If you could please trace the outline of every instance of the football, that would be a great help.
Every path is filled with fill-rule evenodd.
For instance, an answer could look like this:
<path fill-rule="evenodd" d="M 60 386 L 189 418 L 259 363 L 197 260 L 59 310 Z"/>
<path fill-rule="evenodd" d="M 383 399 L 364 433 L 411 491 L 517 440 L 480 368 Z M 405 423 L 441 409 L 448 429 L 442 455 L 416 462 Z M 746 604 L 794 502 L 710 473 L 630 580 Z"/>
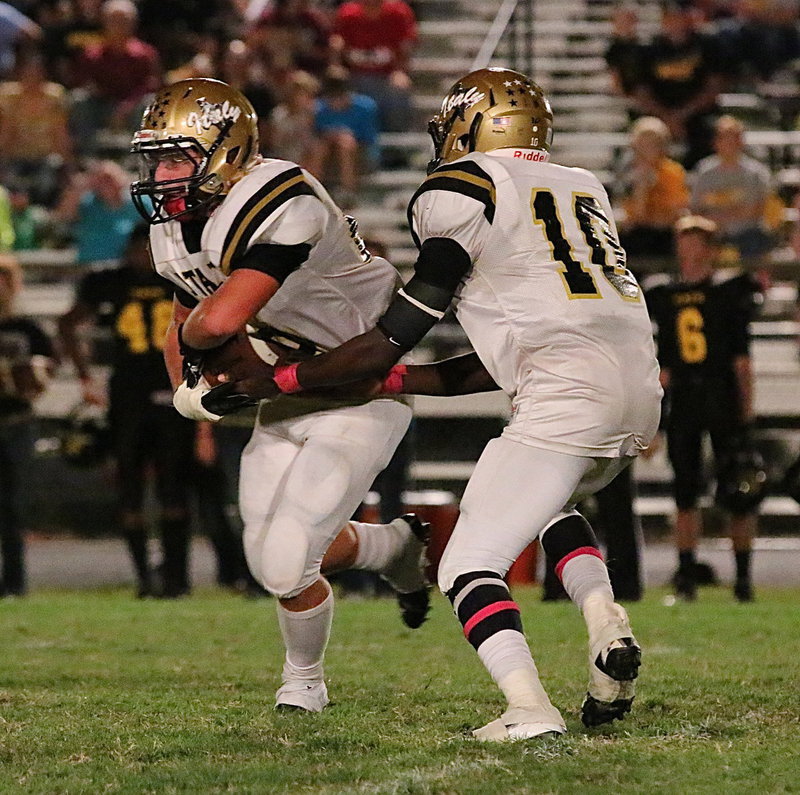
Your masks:
<path fill-rule="evenodd" d="M 215 386 L 221 383 L 220 375 L 224 374 L 234 380 L 255 371 L 265 363 L 272 364 L 277 360 L 277 356 L 265 342 L 251 337 L 245 332 L 240 332 L 218 348 L 205 355 L 203 363 L 203 375 L 211 386 Z"/>

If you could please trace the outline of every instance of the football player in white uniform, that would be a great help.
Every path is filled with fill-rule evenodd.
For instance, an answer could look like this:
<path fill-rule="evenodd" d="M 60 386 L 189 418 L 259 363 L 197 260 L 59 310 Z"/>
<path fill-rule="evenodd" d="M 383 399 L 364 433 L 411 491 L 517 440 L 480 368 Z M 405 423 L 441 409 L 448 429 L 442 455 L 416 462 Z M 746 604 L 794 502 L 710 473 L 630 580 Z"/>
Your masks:
<path fill-rule="evenodd" d="M 211 389 L 205 365 L 249 325 L 254 335 L 280 351 L 294 349 L 307 354 L 329 349 L 373 327 L 399 287 L 398 274 L 386 260 L 372 257 L 357 234 L 354 222 L 344 217 L 320 183 L 294 163 L 259 157 L 255 112 L 246 97 L 223 82 L 191 78 L 163 88 L 150 105 L 132 142 L 143 172 L 130 189 L 135 202 L 151 225 L 150 243 L 155 269 L 178 287 L 164 352 L 175 392 L 174 405 L 185 417 L 214 421 L 247 402 L 223 384 Z M 385 467 L 409 425 L 412 409 L 398 398 L 347 400 L 283 397 L 260 404 L 255 429 L 241 461 L 240 498 L 246 557 L 254 577 L 278 599 L 278 616 L 287 654 L 275 705 L 319 712 L 328 703 L 322 665 L 333 613 L 332 592 L 321 572 L 351 567 L 377 570 L 396 588 L 405 622 L 414 628 L 423 622 L 428 609 L 428 592 L 423 573 L 425 526 L 411 515 L 382 526 L 349 521 L 378 473 Z"/>
<path fill-rule="evenodd" d="M 386 390 L 451 394 L 498 385 L 512 397 L 512 419 L 502 435 L 487 445 L 465 490 L 459 519 L 439 566 L 439 586 L 452 602 L 466 636 L 509 701 L 505 714 L 474 733 L 484 740 L 520 739 L 565 731 L 564 721 L 543 690 L 522 630 L 519 611 L 502 579 L 514 560 L 538 536 L 570 596 L 582 611 L 589 632 L 589 689 L 583 707 L 583 722 L 592 726 L 622 717 L 630 708 L 641 655 L 624 609 L 615 603 L 606 568 L 591 527 L 573 506 L 606 484 L 650 442 L 657 429 L 661 395 L 650 321 L 638 284 L 626 267 L 606 191 L 591 172 L 548 163 L 553 114 L 542 90 L 525 75 L 495 67 L 470 73 L 453 86 L 430 125 L 436 155 L 429 175 L 410 201 L 409 220 L 419 251 L 413 278 L 401 289 L 374 328 L 333 351 L 305 362 L 276 365 L 272 386 L 241 383 L 237 390 L 253 394 L 292 391 L 387 375 Z M 451 303 L 477 355 L 423 368 L 393 366 L 443 315 Z"/>

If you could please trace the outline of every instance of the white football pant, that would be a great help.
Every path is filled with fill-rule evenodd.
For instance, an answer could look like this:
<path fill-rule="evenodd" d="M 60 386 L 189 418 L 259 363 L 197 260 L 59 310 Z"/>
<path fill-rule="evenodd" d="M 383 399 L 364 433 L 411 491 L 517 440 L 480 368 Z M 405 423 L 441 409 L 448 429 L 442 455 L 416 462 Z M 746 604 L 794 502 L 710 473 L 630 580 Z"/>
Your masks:
<path fill-rule="evenodd" d="M 573 505 L 606 486 L 633 458 L 595 458 L 575 456 L 534 447 L 501 436 L 489 442 L 481 455 L 461 500 L 459 518 L 440 562 L 438 580 L 442 592 L 446 593 L 459 575 L 477 571 L 490 571 L 504 576 L 522 551 L 544 530 L 571 510 Z"/>
<path fill-rule="evenodd" d="M 244 525 L 244 546 L 248 565 L 255 579 L 274 595 L 284 598 L 295 597 L 316 581 L 324 554 L 331 543 L 359 506 L 379 472 L 385 468 L 408 427 L 412 412 L 408 406 L 393 400 L 375 400 L 366 404 L 322 411 L 267 425 L 256 424 L 253 435 L 242 455 L 240 475 L 240 509 Z"/>

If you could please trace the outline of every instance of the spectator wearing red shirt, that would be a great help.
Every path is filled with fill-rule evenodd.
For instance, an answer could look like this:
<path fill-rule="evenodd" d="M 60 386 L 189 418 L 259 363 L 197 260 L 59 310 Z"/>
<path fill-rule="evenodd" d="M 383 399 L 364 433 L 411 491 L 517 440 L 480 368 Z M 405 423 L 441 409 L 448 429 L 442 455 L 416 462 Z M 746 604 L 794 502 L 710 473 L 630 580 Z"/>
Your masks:
<path fill-rule="evenodd" d="M 336 13 L 331 48 L 340 61 L 350 69 L 353 90 L 371 97 L 378 103 L 382 131 L 405 131 L 412 120 L 411 95 L 411 83 L 408 72 L 410 54 L 417 35 L 415 14 L 405 0 L 354 0 L 342 4 Z"/>
<path fill-rule="evenodd" d="M 105 128 L 116 130 L 135 129 L 146 99 L 161 83 L 160 57 L 154 48 L 135 36 L 138 20 L 136 5 L 130 0 L 107 0 L 101 8 L 102 41 L 83 50 L 76 65 L 77 88 L 71 119 L 72 130 L 78 150 L 85 154 L 94 151 L 97 130 Z"/>

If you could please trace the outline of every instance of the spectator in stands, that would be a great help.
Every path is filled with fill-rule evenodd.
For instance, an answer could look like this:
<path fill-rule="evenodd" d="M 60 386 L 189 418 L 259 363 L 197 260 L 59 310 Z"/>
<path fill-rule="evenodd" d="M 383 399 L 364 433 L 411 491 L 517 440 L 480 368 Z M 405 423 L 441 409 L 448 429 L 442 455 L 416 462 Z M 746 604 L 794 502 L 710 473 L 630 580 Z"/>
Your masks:
<path fill-rule="evenodd" d="M 130 552 L 137 579 L 137 596 L 179 597 L 189 592 L 188 556 L 189 544 L 189 488 L 194 456 L 195 423 L 179 415 L 172 406 L 171 391 L 163 359 L 163 346 L 175 289 L 152 270 L 148 249 L 148 227 L 139 225 L 130 236 L 121 267 L 106 268 L 88 273 L 78 285 L 74 305 L 59 321 L 60 337 L 81 381 L 85 401 L 108 405 L 114 459 L 116 458 L 120 524 Z M 84 346 L 80 329 L 95 324 L 107 327 L 114 336 L 108 392 L 93 379 L 90 367 L 95 355 Z M 148 557 L 144 494 L 151 466 L 155 477 L 163 557 L 162 582 L 156 584 Z"/>
<path fill-rule="evenodd" d="M 737 53 L 751 69 L 757 79 L 761 81 L 769 81 L 782 66 L 800 55 L 800 37 L 798 29 L 798 19 L 800 15 L 800 3 L 796 0 L 742 0 L 736 4 L 736 15 L 733 25 L 733 40 L 737 48 Z"/>
<path fill-rule="evenodd" d="M 413 120 L 411 101 L 411 80 L 409 76 L 409 58 L 417 37 L 416 20 L 413 10 L 404 0 L 351 0 L 340 5 L 335 16 L 331 45 L 335 58 L 350 69 L 353 87 L 356 92 L 372 97 L 378 105 L 380 114 L 380 130 L 385 131 L 406 131 Z"/>
<path fill-rule="evenodd" d="M 262 142 L 262 151 L 269 156 L 291 161 L 306 166 L 313 147 L 316 143 L 316 136 L 314 128 L 315 108 L 315 101 L 320 89 L 319 81 L 308 73 L 298 69 L 290 78 L 285 99 L 276 106 L 270 115 L 266 127 L 266 134 Z"/>
<path fill-rule="evenodd" d="M 248 31 L 248 39 L 253 48 L 260 53 L 270 68 L 274 70 L 288 70 L 300 69 L 318 77 L 322 76 L 330 61 L 329 43 L 330 25 L 327 16 L 311 0 L 274 0 L 260 15 Z"/>
<path fill-rule="evenodd" d="M 749 276 L 741 274 L 725 279 L 713 278 L 719 249 L 716 223 L 700 216 L 684 216 L 675 225 L 677 257 L 680 270 L 680 281 L 654 286 L 646 295 L 651 316 L 657 327 L 658 356 L 661 367 L 661 376 L 670 408 L 666 423 L 668 453 L 674 472 L 673 491 L 677 509 L 675 528 L 679 565 L 675 581 L 678 595 L 687 600 L 695 599 L 697 582 L 696 549 L 703 525 L 697 502 L 702 490 L 702 452 L 704 435 L 709 435 L 714 454 L 718 482 L 724 482 L 726 468 L 742 448 L 753 420 L 753 378 L 751 362 L 749 324 L 754 310 L 757 287 Z M 721 505 L 727 512 L 726 522 L 733 545 L 736 568 L 734 595 L 739 602 L 753 599 L 750 571 L 751 547 L 758 517 L 752 507 Z"/>
<path fill-rule="evenodd" d="M 29 493 L 30 475 L 28 468 L 33 453 L 34 435 L 33 402 L 43 391 L 54 365 L 54 352 L 50 341 L 36 323 L 15 313 L 14 303 L 22 288 L 22 271 L 15 259 L 5 255 L 0 258 L 0 552 L 3 556 L 0 578 L 0 596 L 22 596 L 26 588 L 24 549 L 25 494 Z"/>
<path fill-rule="evenodd" d="M 370 97 L 352 92 L 347 70 L 340 66 L 330 66 L 325 77 L 320 98 L 316 102 L 314 128 L 317 137 L 306 160 L 308 169 L 327 185 L 336 179 L 338 186 L 336 201 L 343 210 L 351 209 L 355 206 L 361 175 L 375 169 L 379 159 L 378 130 L 378 106 Z"/>
<path fill-rule="evenodd" d="M 609 69 L 615 93 L 632 101 L 639 83 L 643 67 L 643 46 L 638 37 L 638 11 L 635 5 L 627 2 L 615 6 L 612 15 L 612 33 L 609 46 L 605 53 L 605 59 Z"/>
<path fill-rule="evenodd" d="M 46 239 L 49 233 L 51 224 L 47 210 L 41 206 L 32 204 L 27 186 L 16 182 L 10 182 L 7 187 L 11 221 L 13 229 L 13 247 L 14 251 L 37 249 L 46 244 Z"/>
<path fill-rule="evenodd" d="M 42 39 L 42 31 L 39 25 L 19 11 L 10 3 L 0 2 L 0 77 L 10 74 L 14 67 L 17 47 L 26 43 L 36 43 Z"/>
<path fill-rule="evenodd" d="M 0 185 L 0 252 L 8 252 L 13 249 L 15 241 L 15 233 L 13 219 L 12 205 L 9 192 L 4 186 Z"/>
<path fill-rule="evenodd" d="M 674 140 L 685 145 L 684 165 L 689 169 L 699 160 L 711 153 L 712 125 L 718 110 L 718 96 L 725 83 L 727 66 L 721 60 L 715 41 L 710 37 L 699 32 L 697 15 L 690 2 L 666 2 L 663 8 L 660 33 L 644 48 L 641 81 L 635 92 L 636 109 L 643 114 L 655 116 L 665 122 Z"/>
<path fill-rule="evenodd" d="M 136 128 L 147 96 L 158 88 L 161 82 L 161 71 L 158 53 L 153 47 L 135 36 L 138 16 L 136 6 L 131 0 L 106 0 L 101 11 L 103 38 L 101 44 L 87 47 L 81 54 L 76 65 L 76 84 L 82 90 L 76 93 L 71 120 L 73 136 L 78 150 L 84 154 L 94 152 L 98 130 L 107 129 L 117 132 Z"/>
<path fill-rule="evenodd" d="M 62 85 L 48 81 L 42 54 L 28 50 L 19 59 L 16 70 L 16 80 L 0 84 L 0 167 L 3 181 L 13 180 L 28 187 L 31 199 L 35 204 L 51 207 L 58 198 L 60 177 L 64 165 L 70 161 L 72 150 L 68 127 L 68 111 L 66 93 Z"/>
<path fill-rule="evenodd" d="M 654 117 L 642 117 L 632 124 L 631 132 L 630 155 L 623 163 L 617 182 L 620 191 L 616 199 L 622 211 L 618 216 L 621 243 L 631 258 L 634 271 L 643 257 L 669 257 L 673 249 L 673 226 L 678 217 L 688 207 L 689 192 L 686 182 L 686 173 L 680 164 L 668 157 L 669 131 L 665 123 Z"/>
<path fill-rule="evenodd" d="M 53 212 L 54 220 L 68 227 L 77 249 L 76 260 L 79 264 L 88 264 L 101 261 L 118 260 L 124 252 L 129 237 L 140 218 L 130 198 L 128 187 L 130 183 L 129 177 L 119 164 L 111 160 L 101 160 L 91 164 L 87 172 L 75 172 L 63 193 L 60 201 Z"/>
<path fill-rule="evenodd" d="M 46 60 L 48 74 L 55 80 L 70 88 L 75 86 L 75 66 L 82 51 L 88 47 L 100 45 L 102 41 L 102 29 L 100 21 L 100 7 L 103 0 L 48 0 L 40 5 L 38 20 L 43 30 L 42 51 Z"/>
<path fill-rule="evenodd" d="M 276 104 L 276 98 L 267 81 L 264 66 L 247 43 L 235 38 L 225 46 L 222 55 L 218 77 L 244 94 L 251 102 L 259 120 L 259 135 L 265 135 L 268 131 L 268 118 Z"/>
<path fill-rule="evenodd" d="M 196 42 L 210 34 L 222 42 L 239 34 L 240 19 L 228 0 L 174 0 L 137 0 L 141 37 L 158 50 L 166 69 L 173 69 L 188 60 L 196 47 Z"/>
<path fill-rule="evenodd" d="M 192 46 L 189 51 L 185 60 L 169 70 L 165 76 L 165 84 L 195 77 L 207 77 L 214 76 L 217 71 L 217 65 L 220 59 L 221 44 L 213 34 L 207 34 L 193 38 Z"/>
<path fill-rule="evenodd" d="M 744 154 L 744 125 L 732 116 L 724 115 L 716 122 L 714 140 L 715 154 L 700 161 L 693 171 L 693 186 L 690 203 L 692 211 L 711 219 L 717 224 L 721 242 L 735 246 L 740 256 L 750 261 L 760 259 L 774 244 L 765 227 L 765 210 L 771 195 L 771 176 L 767 167 Z"/>

